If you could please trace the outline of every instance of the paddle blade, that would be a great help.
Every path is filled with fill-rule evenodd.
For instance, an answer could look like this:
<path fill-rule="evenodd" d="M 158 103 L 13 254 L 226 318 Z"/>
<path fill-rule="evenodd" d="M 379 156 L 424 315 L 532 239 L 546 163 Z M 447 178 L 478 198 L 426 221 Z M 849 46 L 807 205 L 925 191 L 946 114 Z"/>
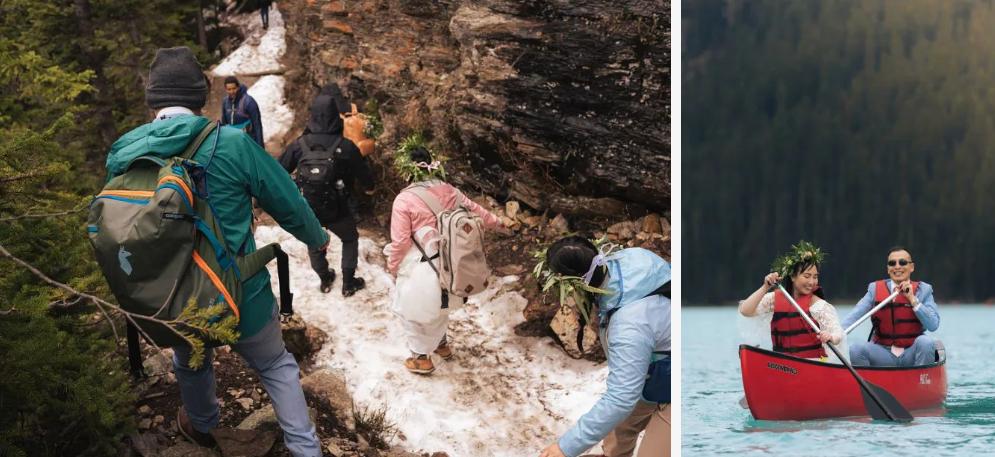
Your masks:
<path fill-rule="evenodd" d="M 861 392 L 865 407 L 871 417 L 875 420 L 880 420 L 900 422 L 912 422 L 913 416 L 886 390 L 865 380 L 865 384 L 861 386 Z M 867 389 L 862 388 L 866 385 Z"/>

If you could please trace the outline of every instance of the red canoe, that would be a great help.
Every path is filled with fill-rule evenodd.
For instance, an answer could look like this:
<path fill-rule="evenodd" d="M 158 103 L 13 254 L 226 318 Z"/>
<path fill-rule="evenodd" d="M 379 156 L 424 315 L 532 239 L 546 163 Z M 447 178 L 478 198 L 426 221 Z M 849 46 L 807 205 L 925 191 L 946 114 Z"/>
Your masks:
<path fill-rule="evenodd" d="M 804 420 L 840 417 L 867 416 L 859 386 L 845 366 L 803 359 L 742 344 L 739 349 L 745 397 L 753 417 L 762 420 Z M 937 363 L 914 367 L 860 367 L 856 369 L 865 380 L 888 391 L 909 411 L 940 408 L 946 398 L 947 382 L 945 367 L 945 351 L 939 350 Z"/>

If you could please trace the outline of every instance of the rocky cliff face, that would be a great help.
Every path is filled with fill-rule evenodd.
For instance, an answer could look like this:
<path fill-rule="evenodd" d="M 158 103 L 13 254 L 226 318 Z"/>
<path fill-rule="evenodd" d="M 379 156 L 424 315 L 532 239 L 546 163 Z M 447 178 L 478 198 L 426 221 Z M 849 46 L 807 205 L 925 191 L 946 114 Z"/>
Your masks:
<path fill-rule="evenodd" d="M 418 129 L 432 132 L 432 143 L 452 158 L 449 168 L 456 181 L 499 198 L 515 198 L 534 208 L 580 216 L 613 216 L 645 210 L 669 211 L 670 177 L 669 1 L 659 0 L 618 2 L 591 0 L 358 0 L 289 0 L 279 3 L 288 23 L 289 87 L 301 88 L 289 96 L 301 113 L 318 86 L 326 82 L 343 82 L 354 101 L 377 100 L 385 127 L 379 154 L 388 154 L 399 139 Z"/>

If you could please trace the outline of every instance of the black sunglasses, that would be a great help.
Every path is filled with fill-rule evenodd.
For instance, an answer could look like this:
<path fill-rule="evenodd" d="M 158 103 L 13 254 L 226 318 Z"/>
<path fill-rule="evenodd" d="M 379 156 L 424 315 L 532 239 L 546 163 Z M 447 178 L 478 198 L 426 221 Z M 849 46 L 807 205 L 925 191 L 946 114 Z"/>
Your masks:
<path fill-rule="evenodd" d="M 914 263 L 913 261 L 904 259 L 901 259 L 897 260 L 890 260 L 886 263 L 889 267 L 893 267 L 897 265 L 904 266 Z"/>

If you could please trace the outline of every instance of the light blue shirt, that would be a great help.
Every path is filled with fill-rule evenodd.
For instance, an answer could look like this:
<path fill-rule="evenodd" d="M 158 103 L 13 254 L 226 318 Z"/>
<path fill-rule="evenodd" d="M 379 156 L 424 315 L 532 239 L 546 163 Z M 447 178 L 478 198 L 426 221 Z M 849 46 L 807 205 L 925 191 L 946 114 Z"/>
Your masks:
<path fill-rule="evenodd" d="M 616 309 L 610 320 L 608 328 L 600 331 L 602 341 L 605 345 L 609 369 L 606 392 L 590 411 L 583 415 L 574 426 L 563 435 L 557 444 L 568 457 L 576 457 L 601 440 L 630 414 L 640 399 L 654 351 L 670 351 L 671 299 L 658 295 L 646 296 L 670 279 L 670 264 L 646 249 L 633 248 L 623 250 L 608 259 L 609 276 L 603 287 L 613 293 L 599 297 L 602 321 L 609 310 Z"/>
<path fill-rule="evenodd" d="M 913 310 L 925 329 L 931 332 L 935 332 L 939 328 L 940 319 L 937 306 L 933 297 L 933 290 L 931 285 L 925 282 L 919 282 L 915 296 L 920 305 Z M 876 282 L 871 282 L 868 286 L 868 290 L 864 297 L 857 303 L 855 308 L 844 318 L 841 324 L 843 328 L 846 328 L 872 309 L 875 303 Z M 889 293 L 893 291 L 894 283 L 890 278 L 886 282 Z"/>

